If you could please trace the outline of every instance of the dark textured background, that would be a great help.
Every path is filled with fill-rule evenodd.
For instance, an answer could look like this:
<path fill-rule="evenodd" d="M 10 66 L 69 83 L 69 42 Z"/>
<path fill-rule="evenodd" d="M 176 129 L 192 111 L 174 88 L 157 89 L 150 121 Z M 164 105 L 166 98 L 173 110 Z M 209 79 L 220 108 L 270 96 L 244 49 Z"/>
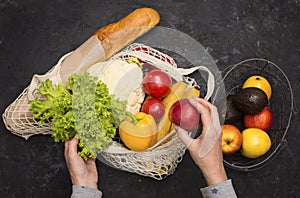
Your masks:
<path fill-rule="evenodd" d="M 76 48 L 83 42 L 97 29 L 117 20 L 126 15 L 135 8 L 148 6 L 157 9 L 161 16 L 160 26 L 172 28 L 190 35 L 207 48 L 221 70 L 242 60 L 252 57 L 259 57 L 271 60 L 280 66 L 289 78 L 292 85 L 296 107 L 299 109 L 300 91 L 300 0 L 277 1 L 273 0 L 252 2 L 248 1 L 189 1 L 177 0 L 153 1 L 105 1 L 96 0 L 74 1 L 55 0 L 51 1 L 31 0 L 24 1 L 9 0 L 11 1 L 0 0 L 0 59 L 1 113 L 14 100 L 29 83 L 34 73 L 42 74 L 49 70 L 62 55 Z M 27 141 L 10 133 L 5 127 L 1 119 L 0 132 L 0 197 L 69 197 L 71 192 L 71 184 L 63 155 L 63 144 L 54 142 L 50 136 L 34 136 Z M 270 164 L 260 170 L 252 172 L 239 172 L 227 168 L 228 176 L 232 178 L 237 194 L 241 197 L 300 197 L 299 156 L 300 152 L 299 141 L 299 128 L 300 118 L 299 114 L 295 114 L 289 131 L 287 135 L 288 144 Z M 111 168 L 97 161 L 100 178 L 99 186 L 106 197 L 201 197 L 199 188 L 205 186 L 205 181 L 187 153 L 174 174 L 161 181 L 157 181 Z"/>

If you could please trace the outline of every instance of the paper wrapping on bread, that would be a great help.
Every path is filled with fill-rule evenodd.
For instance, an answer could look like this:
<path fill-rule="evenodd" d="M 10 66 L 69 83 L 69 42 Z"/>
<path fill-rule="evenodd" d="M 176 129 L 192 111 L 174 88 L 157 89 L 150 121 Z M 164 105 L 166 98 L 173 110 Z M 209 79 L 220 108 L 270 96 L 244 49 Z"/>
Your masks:
<path fill-rule="evenodd" d="M 59 74 L 60 78 L 62 82 L 67 82 L 68 77 L 73 73 L 81 73 L 86 71 L 88 67 L 97 62 L 104 61 L 126 46 L 130 44 L 139 37 L 147 32 L 159 23 L 160 17 L 158 13 L 154 9 L 150 8 L 140 8 L 135 10 L 127 16 L 115 23 L 110 24 L 102 28 L 97 31 L 84 43 L 67 57 L 65 59 L 62 64 Z"/>

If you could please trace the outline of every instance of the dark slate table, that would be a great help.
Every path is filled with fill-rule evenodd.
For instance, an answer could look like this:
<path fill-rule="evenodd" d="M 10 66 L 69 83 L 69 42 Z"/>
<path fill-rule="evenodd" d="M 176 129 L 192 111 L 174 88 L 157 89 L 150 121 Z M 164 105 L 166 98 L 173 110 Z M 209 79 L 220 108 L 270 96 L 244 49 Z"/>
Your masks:
<path fill-rule="evenodd" d="M 221 70 L 242 60 L 252 57 L 259 57 L 268 59 L 278 64 L 287 75 L 292 85 L 296 106 L 299 110 L 300 90 L 300 0 L 278 1 L 273 0 L 256 2 L 244 1 L 182 1 L 176 0 L 154 1 L 98 1 L 94 0 L 86 1 L 21 1 L 23 0 L 0 1 L 0 59 L 1 113 L 14 100 L 29 83 L 34 73 L 42 74 L 49 70 L 62 55 L 76 48 L 90 36 L 95 30 L 119 19 L 138 7 L 152 7 L 158 10 L 161 16 L 160 26 L 171 28 L 186 33 L 198 41 L 207 49 Z M 63 153 L 64 147 L 62 143 L 54 143 L 51 137 L 40 135 L 32 137 L 27 141 L 10 133 L 5 127 L 1 119 L 0 140 L 0 197 L 69 197 L 71 192 L 71 183 L 65 163 Z M 100 177 L 99 186 L 105 197 L 201 197 L 199 188 L 205 186 L 205 182 L 200 172 L 187 152 L 174 174 L 161 181 L 159 181 L 114 169 L 98 161 L 97 162 Z M 300 154 L 299 131 L 297 124 L 300 120 L 299 114 L 294 114 L 292 123 L 287 135 L 288 144 L 270 164 L 259 170 L 252 172 L 241 172 L 226 168 L 229 177 L 233 179 L 233 183 L 239 197 L 300 197 L 299 154 Z"/>

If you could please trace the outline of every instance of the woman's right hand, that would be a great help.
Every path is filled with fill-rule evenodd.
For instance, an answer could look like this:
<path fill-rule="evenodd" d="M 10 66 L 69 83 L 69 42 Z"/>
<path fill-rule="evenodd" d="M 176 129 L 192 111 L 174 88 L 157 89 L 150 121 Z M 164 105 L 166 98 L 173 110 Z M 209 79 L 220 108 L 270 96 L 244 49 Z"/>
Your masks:
<path fill-rule="evenodd" d="M 189 99 L 190 104 L 195 107 L 200 114 L 202 125 L 202 134 L 195 139 L 191 138 L 188 132 L 176 125 L 175 128 L 179 136 L 179 137 L 186 146 L 190 153 L 194 161 L 201 170 L 205 178 L 208 185 L 213 185 L 221 182 L 227 180 L 227 176 L 224 167 L 223 163 L 222 144 L 222 129 L 220 125 L 219 117 L 218 112 L 216 107 L 204 99 L 194 97 Z"/>

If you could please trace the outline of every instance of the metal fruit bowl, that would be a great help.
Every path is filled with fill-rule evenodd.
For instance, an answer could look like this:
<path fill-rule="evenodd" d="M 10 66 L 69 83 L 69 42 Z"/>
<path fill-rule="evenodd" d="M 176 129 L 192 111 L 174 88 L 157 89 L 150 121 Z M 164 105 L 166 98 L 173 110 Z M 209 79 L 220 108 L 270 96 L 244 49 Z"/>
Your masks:
<path fill-rule="evenodd" d="M 273 123 L 271 129 L 267 132 L 271 139 L 272 144 L 270 150 L 265 154 L 259 158 L 251 159 L 242 156 L 240 152 L 230 155 L 224 155 L 224 164 L 231 168 L 242 171 L 249 171 L 256 170 L 264 166 L 275 158 L 280 151 L 287 144 L 286 135 L 289 128 L 294 106 L 293 95 L 290 83 L 287 77 L 280 68 L 269 60 L 253 58 L 245 60 L 231 67 L 224 73 L 223 78 L 225 89 L 225 96 L 232 94 L 240 90 L 245 80 L 252 75 L 260 75 L 265 77 L 270 83 L 272 87 L 272 95 L 269 101 L 268 105 L 273 112 Z M 224 104 L 224 91 L 218 89 L 212 102 L 217 106 Z M 242 132 L 243 128 L 242 121 L 238 122 L 233 124 L 236 125 Z M 221 120 L 224 120 L 224 112 L 220 114 Z"/>

